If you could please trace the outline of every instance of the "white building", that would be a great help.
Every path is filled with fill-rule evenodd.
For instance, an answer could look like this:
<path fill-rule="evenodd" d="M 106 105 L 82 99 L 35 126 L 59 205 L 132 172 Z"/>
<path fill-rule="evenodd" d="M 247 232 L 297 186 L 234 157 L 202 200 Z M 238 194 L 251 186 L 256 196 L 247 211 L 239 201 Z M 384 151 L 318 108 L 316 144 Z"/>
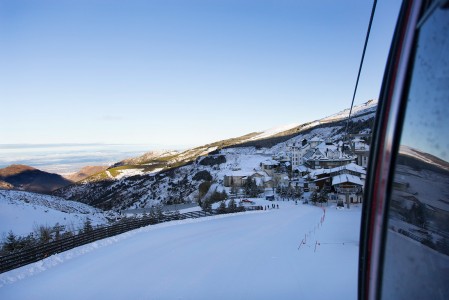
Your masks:
<path fill-rule="evenodd" d="M 337 175 L 332 177 L 332 187 L 336 192 L 338 199 L 344 202 L 348 201 L 351 203 L 361 203 L 363 200 L 363 184 L 359 177 L 354 175 L 348 174 Z"/>

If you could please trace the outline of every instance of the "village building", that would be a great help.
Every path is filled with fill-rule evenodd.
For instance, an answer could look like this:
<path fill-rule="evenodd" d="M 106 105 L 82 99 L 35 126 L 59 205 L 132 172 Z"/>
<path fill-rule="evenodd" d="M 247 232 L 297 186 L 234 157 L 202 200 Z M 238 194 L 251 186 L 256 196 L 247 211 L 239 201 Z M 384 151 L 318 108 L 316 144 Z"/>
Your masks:
<path fill-rule="evenodd" d="M 280 152 L 274 155 L 273 155 L 272 159 L 280 163 L 292 162 L 291 161 L 291 156 L 289 155 L 290 151 L 290 150 L 286 152 Z M 289 147 L 286 148 L 290 149 Z"/>
<path fill-rule="evenodd" d="M 356 163 L 361 166 L 367 168 L 368 164 L 370 148 L 370 146 L 366 144 L 363 140 L 359 138 L 356 138 L 352 140 L 352 147 L 354 154 L 356 157 Z"/>
<path fill-rule="evenodd" d="M 313 187 L 318 190 L 326 189 L 330 190 L 331 184 L 330 169 L 318 169 L 316 170 L 311 170 L 311 171 L 308 175 L 304 176 L 304 180 L 305 178 L 309 184 L 309 187 Z"/>
<path fill-rule="evenodd" d="M 292 173 L 294 177 L 303 177 L 310 173 L 311 171 L 311 170 L 303 165 L 301 165 L 292 168 Z"/>
<path fill-rule="evenodd" d="M 303 157 L 307 150 L 311 148 L 311 144 L 308 143 L 306 139 L 301 140 L 303 141 L 298 141 L 287 145 L 287 151 L 289 154 L 291 164 L 293 168 L 303 164 L 304 162 Z"/>
<path fill-rule="evenodd" d="M 355 160 L 357 156 L 348 154 L 343 151 L 344 147 L 342 142 L 336 145 L 329 140 L 324 140 L 317 135 L 308 141 L 304 139 L 287 145 L 287 152 L 290 153 L 292 169 L 302 165 L 312 169 L 327 168 L 331 168 L 345 165 Z"/>
<path fill-rule="evenodd" d="M 315 147 L 310 149 L 305 153 L 303 157 L 304 165 L 312 169 L 327 168 L 332 168 L 340 166 L 345 165 L 353 161 L 356 157 L 344 153 L 341 146 L 337 146 L 331 143 L 322 142 Z"/>
<path fill-rule="evenodd" d="M 363 202 L 363 184 L 359 177 L 354 175 L 348 174 L 335 175 L 337 176 L 332 177 L 332 188 L 335 192 L 339 200 L 345 203 L 349 202 L 350 203 L 359 203 Z"/>
<path fill-rule="evenodd" d="M 247 180 L 254 180 L 256 185 L 264 188 L 268 188 L 272 189 L 274 186 L 274 182 L 272 177 L 268 176 L 265 172 L 261 171 L 244 171 L 239 170 L 235 171 L 230 171 L 224 175 L 223 185 L 226 187 L 242 187 L 246 185 Z"/>
<path fill-rule="evenodd" d="M 275 171 L 276 171 L 280 164 L 281 163 L 277 161 L 272 159 L 268 159 L 260 163 L 260 167 L 262 171 L 266 172 L 269 176 L 272 176 Z"/>
<path fill-rule="evenodd" d="M 366 175 L 366 171 L 364 167 L 359 166 L 354 163 L 351 163 L 346 165 L 328 169 L 318 169 L 310 170 L 310 173 L 302 177 L 309 183 L 309 187 L 318 190 L 326 189 L 329 193 L 329 199 L 337 201 L 342 200 L 346 201 L 346 194 L 348 194 L 348 198 L 351 203 L 360 203 L 363 199 L 363 188 Z"/>
<path fill-rule="evenodd" d="M 354 175 L 360 178 L 363 183 L 366 177 L 366 172 L 365 168 L 354 163 L 349 164 L 337 167 L 330 169 L 330 176 L 334 176 L 344 174 L 349 174 Z"/>
<path fill-rule="evenodd" d="M 244 186 L 245 182 L 246 182 L 247 178 L 254 174 L 254 172 L 237 170 L 238 171 L 229 171 L 226 175 L 225 173 L 223 183 L 225 187 L 231 187 L 235 186 L 236 187 L 240 187 Z"/>

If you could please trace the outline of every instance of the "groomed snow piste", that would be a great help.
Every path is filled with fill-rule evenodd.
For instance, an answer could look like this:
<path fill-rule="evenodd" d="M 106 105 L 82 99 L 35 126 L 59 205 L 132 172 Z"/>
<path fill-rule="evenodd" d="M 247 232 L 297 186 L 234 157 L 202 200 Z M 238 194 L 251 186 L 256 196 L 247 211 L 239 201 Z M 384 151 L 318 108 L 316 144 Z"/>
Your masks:
<path fill-rule="evenodd" d="M 324 208 L 288 202 L 270 202 L 258 199 L 258 204 L 263 205 L 279 204 L 279 209 L 216 216 L 192 220 L 175 221 L 146 227 L 80 247 L 48 258 L 44 260 L 0 275 L 0 294 L 3 299 L 194 299 L 357 299 L 357 272 L 360 217 L 360 207 L 339 210 L 332 205 Z"/>

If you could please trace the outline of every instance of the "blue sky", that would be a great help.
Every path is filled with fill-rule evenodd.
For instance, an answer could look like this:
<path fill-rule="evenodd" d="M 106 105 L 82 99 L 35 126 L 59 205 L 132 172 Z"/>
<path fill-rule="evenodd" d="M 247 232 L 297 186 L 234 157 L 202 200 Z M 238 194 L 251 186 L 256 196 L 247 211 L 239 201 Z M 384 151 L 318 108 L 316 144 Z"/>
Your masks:
<path fill-rule="evenodd" d="M 42 1 L 0 0 L 0 93 L 2 126 L 0 143 L 115 143 L 193 146 L 292 123 L 303 123 L 335 113 L 350 105 L 372 3 L 368 1 L 265 1 L 225 0 L 195 1 L 146 1 L 66 0 Z M 356 102 L 360 104 L 378 96 L 387 54 L 401 1 L 381 0 L 378 4 Z"/>

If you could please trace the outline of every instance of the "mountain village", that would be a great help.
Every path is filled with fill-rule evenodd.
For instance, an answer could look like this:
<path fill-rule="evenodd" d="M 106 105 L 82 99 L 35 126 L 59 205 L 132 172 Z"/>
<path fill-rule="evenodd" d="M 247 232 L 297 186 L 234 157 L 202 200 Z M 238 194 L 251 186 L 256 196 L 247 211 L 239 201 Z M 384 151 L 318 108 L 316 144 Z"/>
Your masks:
<path fill-rule="evenodd" d="M 231 189 L 230 195 L 239 197 L 243 195 L 242 190 L 251 180 L 264 192 L 266 199 L 274 199 L 275 197 L 292 198 L 300 197 L 304 203 L 308 201 L 307 197 L 300 196 L 307 192 L 313 202 L 314 193 L 324 194 L 323 202 L 332 201 L 342 206 L 344 202 L 348 206 L 352 203 L 361 203 L 363 199 L 363 189 L 369 152 L 369 146 L 361 136 L 367 137 L 367 135 L 352 136 L 351 142 L 347 144 L 340 140 L 335 144 L 328 139 L 324 139 L 319 136 L 315 136 L 309 140 L 303 139 L 299 142 L 287 143 L 284 150 L 261 162 L 258 168 L 254 168 L 253 171 L 243 171 L 239 168 L 235 168 L 225 173 L 223 180 L 224 186 Z"/>

